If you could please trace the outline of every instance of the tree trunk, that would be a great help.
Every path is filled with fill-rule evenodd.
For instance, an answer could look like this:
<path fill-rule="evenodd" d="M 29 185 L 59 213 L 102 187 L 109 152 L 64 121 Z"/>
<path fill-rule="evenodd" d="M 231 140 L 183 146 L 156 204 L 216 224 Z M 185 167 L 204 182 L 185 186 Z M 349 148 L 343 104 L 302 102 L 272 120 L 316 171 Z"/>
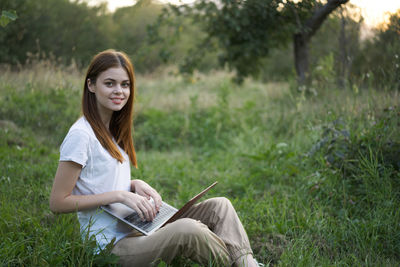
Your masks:
<path fill-rule="evenodd" d="M 306 85 L 309 79 L 308 52 L 308 45 L 311 38 L 316 32 L 331 12 L 341 5 L 346 3 L 350 0 L 328 0 L 326 4 L 322 5 L 314 11 L 311 17 L 305 21 L 302 25 L 298 25 L 300 29 L 297 33 L 294 34 L 293 40 L 294 44 L 295 64 L 296 70 L 298 77 L 298 81 L 300 85 Z"/>
<path fill-rule="evenodd" d="M 348 42 L 346 34 L 346 20 L 343 13 L 343 8 L 341 11 L 341 26 L 339 38 L 339 74 L 338 81 L 339 85 L 341 88 L 345 88 L 347 84 L 349 64 L 347 46 L 348 48 Z"/>
<path fill-rule="evenodd" d="M 300 33 L 296 33 L 295 35 L 294 33 L 294 46 L 295 66 L 298 78 L 298 84 L 303 85 L 307 84 L 308 78 L 309 78 L 308 67 L 309 63 L 308 62 L 309 55 L 308 57 L 308 46 L 309 40 L 304 34 Z"/>

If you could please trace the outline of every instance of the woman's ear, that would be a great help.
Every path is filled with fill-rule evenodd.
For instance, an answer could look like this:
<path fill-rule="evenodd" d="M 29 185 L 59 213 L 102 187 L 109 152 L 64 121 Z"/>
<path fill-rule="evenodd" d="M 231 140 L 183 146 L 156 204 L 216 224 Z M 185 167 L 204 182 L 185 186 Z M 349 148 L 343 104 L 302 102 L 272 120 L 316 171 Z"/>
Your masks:
<path fill-rule="evenodd" d="M 87 85 L 90 92 L 95 93 L 94 87 L 96 86 L 90 81 L 92 80 L 88 79 L 87 80 Z"/>

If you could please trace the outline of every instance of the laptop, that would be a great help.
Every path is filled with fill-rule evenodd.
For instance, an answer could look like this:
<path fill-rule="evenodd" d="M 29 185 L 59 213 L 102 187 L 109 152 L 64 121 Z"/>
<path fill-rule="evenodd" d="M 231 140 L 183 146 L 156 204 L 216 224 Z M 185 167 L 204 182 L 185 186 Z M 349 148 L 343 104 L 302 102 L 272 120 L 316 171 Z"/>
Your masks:
<path fill-rule="evenodd" d="M 101 206 L 101 209 L 108 213 L 137 230 L 145 235 L 150 235 L 160 228 L 167 224 L 172 222 L 178 219 L 205 194 L 213 187 L 219 182 L 215 182 L 209 186 L 202 191 L 191 199 L 179 210 L 174 207 L 163 201 L 163 203 L 159 211 L 153 221 L 142 221 L 136 211 L 125 205 L 121 203 L 115 203 L 103 206 Z"/>

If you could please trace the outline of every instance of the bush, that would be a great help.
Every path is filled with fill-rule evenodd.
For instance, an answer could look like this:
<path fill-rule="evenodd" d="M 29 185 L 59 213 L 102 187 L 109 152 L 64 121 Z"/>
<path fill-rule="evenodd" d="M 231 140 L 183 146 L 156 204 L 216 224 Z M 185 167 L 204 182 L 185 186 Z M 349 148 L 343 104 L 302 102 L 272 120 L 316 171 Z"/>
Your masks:
<path fill-rule="evenodd" d="M 320 166 L 317 180 L 311 189 L 312 195 L 317 198 L 325 200 L 331 213 L 339 218 L 349 218 L 353 220 L 380 220 L 384 226 L 378 236 L 383 243 L 392 242 L 389 247 L 393 248 L 397 247 L 396 242 L 392 237 L 397 236 L 400 229 L 400 225 L 392 226 L 387 230 L 385 223 L 390 224 L 393 218 L 388 218 L 388 213 L 398 218 L 399 214 L 393 215 L 392 211 L 397 209 L 400 204 L 400 138 L 398 134 L 400 127 L 400 108 L 388 107 L 375 118 L 371 117 L 365 125 L 351 128 L 342 120 L 336 120 L 326 126 L 321 139 L 311 150 L 308 154 L 311 161 Z M 387 252 L 393 256 L 397 251 L 393 250 Z"/>
<path fill-rule="evenodd" d="M 53 144 L 59 144 L 74 121 L 78 118 L 80 111 L 80 107 L 75 104 L 79 102 L 79 93 L 75 92 L 71 89 L 51 88 L 44 90 L 39 89 L 36 85 L 28 83 L 24 88 L 18 89 L 11 86 L 5 86 L 3 89 L 3 95 L 0 99 L 0 119 L 3 120 L 11 121 L 20 127 L 30 129 L 36 136 L 46 138 L 46 140 Z"/>
<path fill-rule="evenodd" d="M 339 118 L 325 125 L 321 140 L 315 144 L 309 152 L 307 156 L 312 156 L 319 151 L 322 155 L 326 164 L 332 168 L 341 170 L 344 176 L 356 175 L 357 170 L 356 165 L 364 159 L 371 157 L 371 153 L 378 160 L 377 164 L 383 168 L 387 168 L 392 169 L 397 172 L 400 170 L 400 139 L 398 132 L 400 129 L 400 109 L 396 107 L 389 107 L 382 112 L 378 117 L 367 122 L 367 125 L 361 128 L 356 128 L 351 131 L 345 121 Z"/>

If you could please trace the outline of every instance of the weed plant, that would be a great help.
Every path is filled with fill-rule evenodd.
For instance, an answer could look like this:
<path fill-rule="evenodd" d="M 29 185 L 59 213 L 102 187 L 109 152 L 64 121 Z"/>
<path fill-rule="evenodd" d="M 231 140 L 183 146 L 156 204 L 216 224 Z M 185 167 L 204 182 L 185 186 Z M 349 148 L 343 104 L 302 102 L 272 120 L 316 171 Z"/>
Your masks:
<path fill-rule="evenodd" d="M 226 196 L 232 201 L 247 231 L 257 260 L 273 266 L 400 266 L 400 194 L 400 153 L 398 93 L 369 90 L 346 90 L 317 88 L 313 94 L 292 91 L 288 84 L 263 84 L 249 79 L 241 86 L 234 85 L 227 73 L 217 73 L 190 81 L 170 75 L 155 77 L 137 77 L 138 85 L 134 140 L 138 151 L 139 169 L 132 169 L 132 177 L 144 179 L 158 190 L 167 202 L 179 206 L 205 186 L 218 179 L 219 183 L 207 196 Z M 64 71 L 42 68 L 40 72 L 28 68 L 17 72 L 6 71 L 0 74 L 0 237 L 0 266 L 106 266 L 115 265 L 117 258 L 107 250 L 95 255 L 95 242 L 89 238 L 81 239 L 79 227 L 75 214 L 54 215 L 49 211 L 48 200 L 58 161 L 58 148 L 70 126 L 80 115 L 80 76 L 58 75 Z M 179 258 L 171 266 L 197 266 L 193 262 Z M 47 79 L 47 77 L 67 77 L 67 80 Z"/>

